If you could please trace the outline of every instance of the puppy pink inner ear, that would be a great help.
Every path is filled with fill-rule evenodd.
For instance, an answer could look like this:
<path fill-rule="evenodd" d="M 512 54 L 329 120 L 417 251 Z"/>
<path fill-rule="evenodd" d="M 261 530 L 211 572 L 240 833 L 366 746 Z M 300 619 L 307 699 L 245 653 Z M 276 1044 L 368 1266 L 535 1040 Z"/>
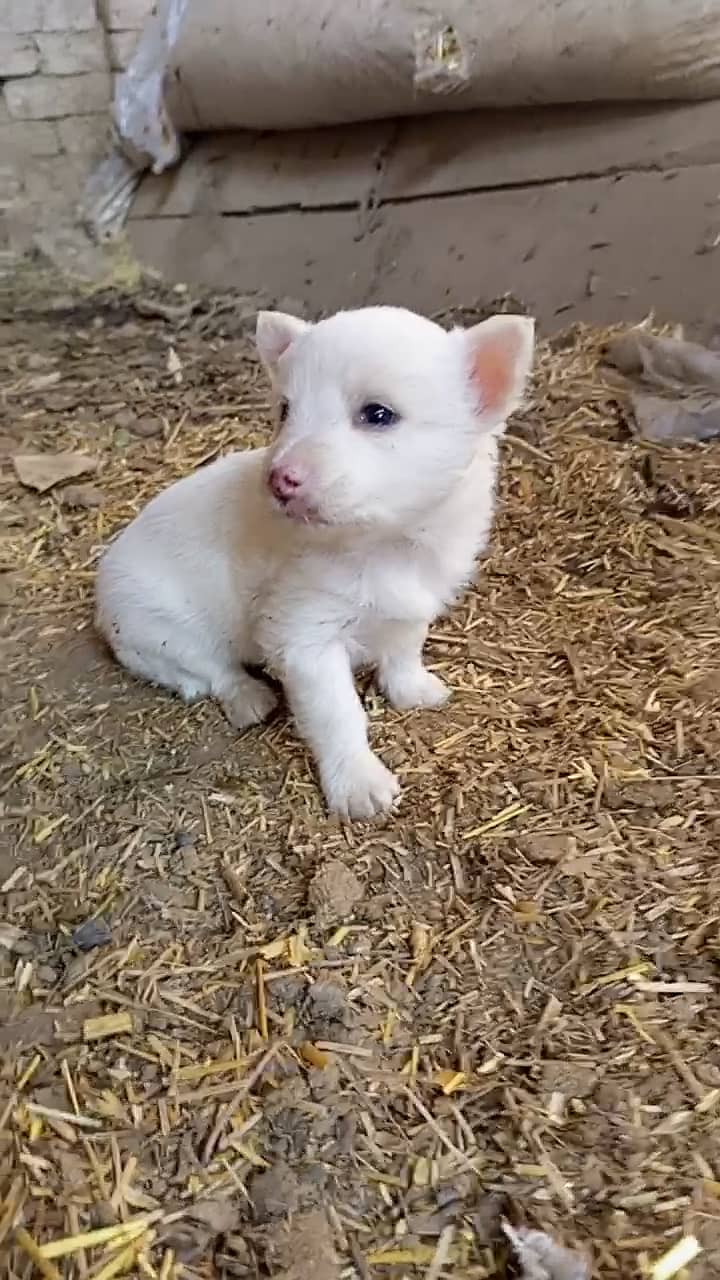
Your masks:
<path fill-rule="evenodd" d="M 496 317 L 477 326 L 467 334 L 469 344 L 470 380 L 477 399 L 478 409 L 482 414 L 502 419 L 515 409 L 522 393 L 532 357 L 532 323 L 523 318 L 519 322 L 509 317 Z"/>

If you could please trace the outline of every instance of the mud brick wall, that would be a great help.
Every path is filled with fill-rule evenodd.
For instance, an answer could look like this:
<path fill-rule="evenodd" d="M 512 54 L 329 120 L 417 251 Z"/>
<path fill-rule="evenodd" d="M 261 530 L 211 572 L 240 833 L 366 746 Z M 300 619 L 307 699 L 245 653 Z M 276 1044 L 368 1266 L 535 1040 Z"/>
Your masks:
<path fill-rule="evenodd" d="M 75 206 L 88 173 L 107 146 L 114 75 L 125 68 L 154 0 L 0 0 L 0 268 L 36 245 L 44 248 L 47 241 L 73 222 Z"/>

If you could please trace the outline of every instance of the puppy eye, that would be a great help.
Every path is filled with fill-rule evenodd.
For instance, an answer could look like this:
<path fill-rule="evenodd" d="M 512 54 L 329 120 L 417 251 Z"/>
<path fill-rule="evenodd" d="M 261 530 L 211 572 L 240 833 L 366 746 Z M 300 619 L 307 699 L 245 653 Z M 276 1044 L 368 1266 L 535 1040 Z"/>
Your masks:
<path fill-rule="evenodd" d="M 288 400 L 284 399 L 279 403 L 278 410 L 278 419 L 281 424 L 285 422 L 287 418 L 289 410 Z"/>
<path fill-rule="evenodd" d="M 378 402 L 369 402 L 361 409 L 359 417 L 362 424 L 378 428 L 388 428 L 398 423 L 398 414 L 391 408 Z"/>

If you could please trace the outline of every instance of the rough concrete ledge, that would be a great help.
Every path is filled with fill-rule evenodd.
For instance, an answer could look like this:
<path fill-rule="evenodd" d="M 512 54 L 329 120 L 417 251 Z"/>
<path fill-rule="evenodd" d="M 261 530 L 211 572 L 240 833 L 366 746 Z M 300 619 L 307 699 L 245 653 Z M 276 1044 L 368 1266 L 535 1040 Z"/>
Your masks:
<path fill-rule="evenodd" d="M 217 135 L 196 141 L 180 170 L 144 182 L 134 207 L 128 233 L 139 258 L 175 279 L 300 297 L 314 310 L 392 301 L 429 311 L 509 292 L 527 301 L 547 328 L 562 328 L 576 318 L 599 323 L 641 318 L 652 310 L 677 319 L 697 319 L 716 309 L 716 289 L 707 254 L 720 234 L 720 102 L 677 106 L 572 108 L 497 114 L 486 113 L 284 135 Z"/>

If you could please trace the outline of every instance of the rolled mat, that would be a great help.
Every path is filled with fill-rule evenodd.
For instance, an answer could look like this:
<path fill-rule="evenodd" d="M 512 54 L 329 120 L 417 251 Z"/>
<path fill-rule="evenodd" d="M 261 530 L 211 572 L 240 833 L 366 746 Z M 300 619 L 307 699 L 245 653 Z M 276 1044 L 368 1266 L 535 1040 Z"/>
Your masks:
<path fill-rule="evenodd" d="M 188 0 L 178 37 L 171 51 L 164 89 L 171 119 L 179 130 L 288 129 L 471 108 L 618 100 L 697 99 L 720 96 L 720 2 L 716 0 L 512 0 L 445 0 L 442 9 L 403 0 Z"/>

